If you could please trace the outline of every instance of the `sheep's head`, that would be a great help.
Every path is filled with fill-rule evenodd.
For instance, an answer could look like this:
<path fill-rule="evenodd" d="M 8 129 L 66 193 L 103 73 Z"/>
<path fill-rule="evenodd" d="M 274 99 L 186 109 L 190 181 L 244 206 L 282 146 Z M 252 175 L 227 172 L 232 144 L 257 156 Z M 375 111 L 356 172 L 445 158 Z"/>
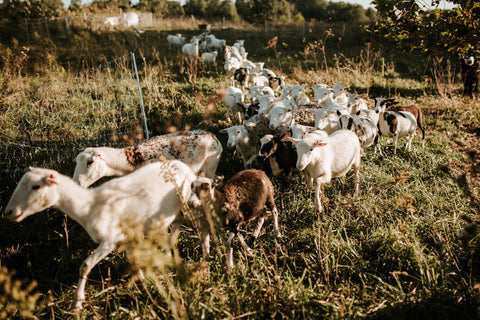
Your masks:
<path fill-rule="evenodd" d="M 298 156 L 296 165 L 297 169 L 301 171 L 305 170 L 312 161 L 313 157 L 313 152 L 315 148 L 320 147 L 327 145 L 326 141 L 322 140 L 318 140 L 304 139 L 298 140 L 292 139 L 290 140 L 296 144 L 297 153 L 297 157 Z"/>
<path fill-rule="evenodd" d="M 106 169 L 106 164 L 104 160 L 104 156 L 100 152 L 93 148 L 87 148 L 76 157 L 76 165 L 73 177 L 73 180 L 79 183 L 79 185 L 85 188 L 89 186 L 95 182 L 103 176 Z"/>
<path fill-rule="evenodd" d="M 5 209 L 6 215 L 11 221 L 18 222 L 29 216 L 48 208 L 56 204 L 59 198 L 58 193 L 54 190 L 58 182 L 58 172 L 51 170 L 39 168 L 31 168 L 22 178 L 13 193 Z"/>
<path fill-rule="evenodd" d="M 242 125 L 236 125 L 238 126 L 234 126 L 227 128 L 222 129 L 218 132 L 222 133 L 226 133 L 228 134 L 228 138 L 227 147 L 232 148 L 234 148 L 237 143 L 241 141 L 246 134 L 246 128 Z"/>
<path fill-rule="evenodd" d="M 201 175 L 199 175 L 196 180 L 191 183 L 191 195 L 188 202 L 190 206 L 197 207 L 201 206 L 204 200 L 210 200 L 215 201 L 215 189 L 223 182 L 224 176 L 218 176 L 213 179 L 208 178 Z"/>
<path fill-rule="evenodd" d="M 271 129 L 275 129 L 285 125 L 291 124 L 293 117 L 291 110 L 285 107 L 281 106 L 274 106 L 270 111 L 270 121 L 269 125 Z"/>

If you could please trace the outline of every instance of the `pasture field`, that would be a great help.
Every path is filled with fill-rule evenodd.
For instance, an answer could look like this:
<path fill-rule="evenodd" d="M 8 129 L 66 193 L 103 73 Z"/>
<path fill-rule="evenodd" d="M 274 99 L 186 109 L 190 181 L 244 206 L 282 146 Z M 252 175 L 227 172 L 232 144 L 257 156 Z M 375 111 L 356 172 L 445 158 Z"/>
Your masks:
<path fill-rule="evenodd" d="M 235 268 L 228 270 L 225 263 L 226 230 L 216 227 L 211 257 L 207 262 L 201 262 L 201 250 L 197 244 L 198 238 L 193 228 L 185 226 L 178 242 L 178 259 L 172 260 L 161 253 L 166 245 L 166 235 L 153 234 L 145 238 L 132 231 L 130 242 L 137 244 L 133 254 L 135 263 L 143 268 L 146 278 L 144 282 L 133 282 L 128 275 L 130 268 L 121 247 L 94 268 L 87 283 L 84 310 L 78 315 L 71 312 L 70 305 L 77 281 L 79 265 L 96 246 L 78 224 L 53 209 L 39 213 L 18 224 L 3 219 L 0 225 L 0 319 L 23 318 L 56 319 L 345 319 L 477 319 L 480 296 L 476 295 L 475 284 L 480 281 L 480 242 L 477 232 L 479 201 L 479 100 L 462 97 L 457 62 L 403 54 L 373 39 L 357 26 L 348 27 L 320 24 L 304 31 L 299 26 L 276 26 L 283 30 L 243 29 L 212 29 L 212 33 L 230 43 L 244 38 L 249 60 L 265 62 L 265 67 L 287 76 L 287 84 L 307 84 L 305 93 L 313 99 L 313 83 L 340 83 L 350 85 L 349 91 L 376 96 L 395 97 L 403 103 L 419 103 L 424 113 L 425 142 L 418 133 L 411 152 L 403 151 L 403 143 L 394 156 L 391 141 L 381 140 L 385 153 L 383 157 L 369 149 L 363 155 L 359 198 L 353 197 L 353 171 L 323 187 L 324 216 L 319 215 L 315 208 L 313 193 L 308 192 L 300 175 L 273 177 L 282 238 L 273 237 L 271 219 L 267 220 L 250 257 L 237 245 L 235 252 Z M 171 129 L 206 129 L 216 134 L 225 147 L 217 173 L 227 179 L 244 167 L 239 156 L 226 147 L 226 137 L 217 132 L 230 125 L 225 120 L 225 108 L 218 101 L 218 89 L 229 85 L 220 62 L 217 68 L 189 63 L 167 48 L 166 35 L 180 32 L 190 38 L 201 31 L 150 29 L 135 35 L 131 30 L 95 31 L 76 28 L 68 38 L 37 39 L 29 45 L 14 40 L 1 44 L 0 117 L 2 147 L 25 139 L 28 110 L 24 110 L 21 101 L 34 98 L 23 95 L 33 85 L 58 80 L 132 50 L 136 53 L 144 102 L 151 135 L 162 134 Z M 1 213 L 23 172 L 2 172 L 0 196 Z M 74 168 L 73 159 L 59 159 L 54 169 L 71 176 Z M 47 139 L 60 140 L 62 132 L 49 132 Z M 249 239 L 254 224 L 245 226 L 243 232 Z M 65 93 L 73 83 L 65 80 Z"/>

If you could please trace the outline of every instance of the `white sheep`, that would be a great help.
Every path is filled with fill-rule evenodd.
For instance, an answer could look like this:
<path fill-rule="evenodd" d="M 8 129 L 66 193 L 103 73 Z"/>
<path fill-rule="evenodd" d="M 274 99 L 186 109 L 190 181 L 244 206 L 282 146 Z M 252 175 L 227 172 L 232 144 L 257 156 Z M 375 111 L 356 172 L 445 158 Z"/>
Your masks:
<path fill-rule="evenodd" d="M 252 86 L 250 87 L 245 87 L 246 90 L 250 91 L 250 99 L 251 101 L 255 101 L 259 96 L 266 94 L 273 96 L 276 94 L 273 91 L 273 89 L 267 86 Z"/>
<path fill-rule="evenodd" d="M 235 237 L 237 237 L 246 251 L 251 254 L 253 251 L 246 243 L 239 231 L 242 224 L 258 218 L 258 224 L 253 234 L 254 240 L 258 237 L 264 222 L 267 213 L 273 213 L 274 223 L 274 235 L 280 238 L 281 234 L 278 225 L 278 211 L 275 204 L 274 193 L 274 189 L 270 180 L 264 172 L 259 170 L 245 170 L 237 173 L 224 184 L 223 192 L 214 189 L 212 179 L 199 179 L 193 183 L 193 191 L 197 194 L 200 199 L 206 199 L 215 203 L 220 216 L 224 218 L 226 225 L 230 232 L 227 240 L 228 252 L 228 266 L 232 268 L 234 266 L 233 255 L 233 242 Z M 203 190 L 204 194 L 200 194 Z"/>
<path fill-rule="evenodd" d="M 349 112 L 353 115 L 362 110 L 368 110 L 368 106 L 365 99 L 367 96 L 367 94 L 362 94 L 362 95 L 351 93 L 348 97 L 347 108 L 351 111 Z"/>
<path fill-rule="evenodd" d="M 371 117 L 367 116 L 360 117 L 356 117 L 353 121 L 355 133 L 356 133 L 363 149 L 365 149 L 373 145 L 377 145 L 378 141 L 378 130 L 377 125 Z"/>
<path fill-rule="evenodd" d="M 224 64 L 224 68 L 226 72 L 228 78 L 232 83 L 232 85 L 235 85 L 235 78 L 234 80 L 235 71 L 241 67 L 241 61 L 234 57 L 229 58 L 231 59 L 226 60 Z"/>
<path fill-rule="evenodd" d="M 321 188 L 323 184 L 330 182 L 332 178 L 344 176 L 353 166 L 354 170 L 354 175 L 355 195 L 357 196 L 359 192 L 360 168 L 360 152 L 361 148 L 358 138 L 352 131 L 346 130 L 339 130 L 325 138 L 320 140 L 310 139 L 304 139 L 298 140 L 290 138 L 290 140 L 296 144 L 298 158 L 296 168 L 305 173 L 306 182 L 309 189 L 315 188 L 315 197 L 318 210 L 321 214 L 323 210 L 320 197 L 322 192 Z"/>
<path fill-rule="evenodd" d="M 288 125 L 287 128 L 290 132 L 291 133 L 291 137 L 295 139 L 315 139 L 317 140 L 322 139 L 328 136 L 328 134 L 326 131 L 315 128 L 315 127 L 297 124 L 295 125 Z"/>
<path fill-rule="evenodd" d="M 192 39 L 192 41 L 191 43 L 187 43 L 182 46 L 182 52 L 184 56 L 188 58 L 197 57 L 199 56 L 199 40 L 197 39 Z"/>
<path fill-rule="evenodd" d="M 302 84 L 304 85 L 291 85 L 283 86 L 282 88 L 282 92 L 281 96 L 286 99 L 294 97 L 297 93 L 301 92 L 306 86 L 306 84 Z"/>
<path fill-rule="evenodd" d="M 143 225 L 145 231 L 152 227 L 157 227 L 161 230 L 166 230 L 179 214 L 184 204 L 183 200 L 191 196 L 191 183 L 197 178 L 191 169 L 181 161 L 174 160 L 166 162 L 158 162 L 147 165 L 126 176 L 111 180 L 95 189 L 87 189 L 83 188 L 70 178 L 61 174 L 54 170 L 39 168 L 32 168 L 22 177 L 5 209 L 7 217 L 12 221 L 19 222 L 29 216 L 51 207 L 59 209 L 82 226 L 94 242 L 99 243 L 97 249 L 87 258 L 83 262 L 80 268 L 80 275 L 73 302 L 75 310 L 80 310 L 85 299 L 85 287 L 88 275 L 93 267 L 113 251 L 119 242 L 126 239 L 125 231 L 128 226 Z"/>
<path fill-rule="evenodd" d="M 76 157 L 76 166 L 73 177 L 81 186 L 88 187 L 99 179 L 106 176 L 123 176 L 137 169 L 146 163 L 158 160 L 159 156 L 163 156 L 167 159 L 178 159 L 190 166 L 195 174 L 203 169 L 208 177 L 214 177 L 216 169 L 218 165 L 222 151 L 222 146 L 219 140 L 212 133 L 201 130 L 194 130 L 189 131 L 157 136 L 133 146 L 124 148 L 99 147 L 91 148 L 87 148 Z"/>
<path fill-rule="evenodd" d="M 183 46 L 185 43 L 186 38 L 180 34 L 175 34 L 177 35 L 169 35 L 167 36 L 167 40 L 170 49 L 180 50 Z"/>
<path fill-rule="evenodd" d="M 333 89 L 334 93 L 333 96 L 334 100 L 338 102 L 346 105 L 348 102 L 348 92 L 345 90 L 349 87 L 347 85 L 343 85 L 338 83 L 339 82 L 335 82 L 335 83 L 332 89 Z"/>
<path fill-rule="evenodd" d="M 225 60 L 228 60 L 232 58 L 235 58 L 241 62 L 243 61 L 243 58 L 239 51 L 236 47 L 227 45 L 226 47 L 225 45 Z"/>
<path fill-rule="evenodd" d="M 335 111 L 331 111 L 327 109 L 314 109 L 315 118 L 315 122 L 314 126 L 319 129 L 324 130 L 329 134 L 331 134 L 336 131 L 340 129 L 340 123 L 339 119 L 341 114 Z"/>
<path fill-rule="evenodd" d="M 225 128 L 220 130 L 219 133 L 227 133 L 228 135 L 227 148 L 235 148 L 242 158 L 244 165 L 244 169 L 250 168 L 253 162 L 258 156 L 260 146 L 259 141 L 255 141 L 254 137 L 250 135 L 245 125 L 238 125 Z"/>
<path fill-rule="evenodd" d="M 308 108 L 292 109 L 292 107 L 287 105 L 279 105 L 277 102 L 270 111 L 270 127 L 273 129 L 278 128 L 289 125 L 298 124 L 310 126 L 315 126 L 315 110 Z M 290 100 L 288 100 L 290 104 L 292 104 Z"/>
<path fill-rule="evenodd" d="M 335 101 L 333 97 L 334 92 L 333 89 L 329 88 L 324 84 L 314 84 L 314 101 L 320 104 L 323 108 L 327 108 L 330 104 L 334 103 Z"/>
<path fill-rule="evenodd" d="M 241 89 L 234 87 L 227 87 L 225 96 L 221 100 L 226 107 L 226 116 L 228 122 L 232 122 L 232 117 L 237 119 L 239 124 L 243 122 L 244 114 L 244 109 L 243 105 L 244 101 L 243 91 Z"/>
<path fill-rule="evenodd" d="M 209 65 L 217 63 L 216 62 L 216 58 L 218 54 L 217 50 L 212 52 L 206 52 L 202 53 L 202 60 L 205 64 L 209 64 Z"/>
<path fill-rule="evenodd" d="M 257 72 L 250 72 L 250 74 L 253 86 L 269 86 L 269 80 L 264 76 Z"/>

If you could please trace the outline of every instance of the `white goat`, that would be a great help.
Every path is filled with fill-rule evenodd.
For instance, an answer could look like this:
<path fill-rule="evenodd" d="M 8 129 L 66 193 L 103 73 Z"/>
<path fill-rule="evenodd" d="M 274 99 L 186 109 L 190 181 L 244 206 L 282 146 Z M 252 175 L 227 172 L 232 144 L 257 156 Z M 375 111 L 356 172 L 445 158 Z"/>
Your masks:
<path fill-rule="evenodd" d="M 305 139 L 298 140 L 290 138 L 290 140 L 296 144 L 298 158 L 297 163 L 297 169 L 305 173 L 306 182 L 309 189 L 313 189 L 315 183 L 315 197 L 318 210 L 322 213 L 323 211 L 320 197 L 322 192 L 321 188 L 322 184 L 329 183 L 332 178 L 344 176 L 353 166 L 354 172 L 355 195 L 359 194 L 360 166 L 360 144 L 358 138 L 352 131 L 346 130 L 340 130 L 321 140 Z"/>
<path fill-rule="evenodd" d="M 234 87 L 228 87 L 226 90 L 226 95 L 222 98 L 222 102 L 226 105 L 226 116 L 228 122 L 232 122 L 232 117 L 237 119 L 239 124 L 243 122 L 244 114 L 244 110 L 243 106 L 244 100 L 243 92 L 241 89 Z"/>
<path fill-rule="evenodd" d="M 330 111 L 326 109 L 316 109 L 314 110 L 315 116 L 315 122 L 314 126 L 319 129 L 324 130 L 329 134 L 331 134 L 336 131 L 340 129 L 340 124 L 339 117 L 340 117 L 338 113 L 334 111 Z"/>
<path fill-rule="evenodd" d="M 183 199 L 189 199 L 191 192 L 191 183 L 197 178 L 190 168 L 181 161 L 174 160 L 167 162 L 157 162 L 145 166 L 127 176 L 111 180 L 96 189 L 84 189 L 70 178 L 53 170 L 38 168 L 32 168 L 22 177 L 6 207 L 7 217 L 12 221 L 19 222 L 31 215 L 51 207 L 57 208 L 79 223 L 89 235 L 93 241 L 100 244 L 96 250 L 87 258 L 83 262 L 80 268 L 80 275 L 73 302 L 75 310 L 80 310 L 85 299 L 85 287 L 88 275 L 93 267 L 113 251 L 118 243 L 126 239 L 125 229 L 129 226 L 143 224 L 145 231 L 154 226 L 164 230 L 173 222 L 184 205 Z"/>
<path fill-rule="evenodd" d="M 253 141 L 256 140 L 252 138 L 249 133 L 246 126 L 242 125 L 234 126 L 222 129 L 218 132 L 223 133 L 227 133 L 228 135 L 227 148 L 235 148 L 242 158 L 244 165 L 245 169 L 249 168 L 258 155 L 260 147 L 259 141 Z"/>
<path fill-rule="evenodd" d="M 333 89 L 334 93 L 333 98 L 338 102 L 346 105 L 348 102 L 348 93 L 345 89 L 349 87 L 346 85 L 338 84 L 340 83 L 336 82 L 335 83 L 332 89 Z"/>
<path fill-rule="evenodd" d="M 199 40 L 197 39 L 192 39 L 192 41 L 191 43 L 187 43 L 182 46 L 182 52 L 184 56 L 188 58 L 197 57 L 199 56 Z"/>
<path fill-rule="evenodd" d="M 297 124 L 295 125 L 291 125 L 287 126 L 287 128 L 291 133 L 291 137 L 294 139 L 314 139 L 319 140 L 327 137 L 329 135 L 326 131 L 315 128 L 315 127 Z"/>
<path fill-rule="evenodd" d="M 291 98 L 292 98 L 298 93 L 302 91 L 306 86 L 306 84 L 302 84 L 304 85 L 289 85 L 282 87 L 282 92 L 281 96 L 286 99 Z"/>
<path fill-rule="evenodd" d="M 362 110 L 368 110 L 368 106 L 365 100 L 365 98 L 368 96 L 365 94 L 360 95 L 352 93 L 348 96 L 347 108 L 351 111 L 349 112 L 353 115 Z"/>
<path fill-rule="evenodd" d="M 245 89 L 250 91 L 250 99 L 251 101 L 255 101 L 259 96 L 266 94 L 273 96 L 275 95 L 272 88 L 271 88 L 267 86 L 253 86 L 249 87 L 245 87 Z"/>
<path fill-rule="evenodd" d="M 212 52 L 206 52 L 202 53 L 202 59 L 205 64 L 215 64 L 216 62 L 216 58 L 218 54 L 217 50 Z"/>
<path fill-rule="evenodd" d="M 76 157 L 76 167 L 74 173 L 73 179 L 79 183 L 82 187 L 88 187 L 99 179 L 106 176 L 123 176 L 137 169 L 146 163 L 158 160 L 159 156 L 163 156 L 167 159 L 177 159 L 182 161 L 191 167 L 194 173 L 198 173 L 201 169 L 205 170 L 207 176 L 213 178 L 221 156 L 222 150 L 222 146 L 219 140 L 212 133 L 201 130 L 191 130 L 193 131 L 181 132 L 158 136 L 142 142 L 133 147 L 119 148 L 101 147 L 91 148 L 87 148 Z"/>
<path fill-rule="evenodd" d="M 170 49 L 180 50 L 183 46 L 185 43 L 186 38 L 180 34 L 175 34 L 177 35 L 169 35 L 167 36 L 167 40 Z"/>

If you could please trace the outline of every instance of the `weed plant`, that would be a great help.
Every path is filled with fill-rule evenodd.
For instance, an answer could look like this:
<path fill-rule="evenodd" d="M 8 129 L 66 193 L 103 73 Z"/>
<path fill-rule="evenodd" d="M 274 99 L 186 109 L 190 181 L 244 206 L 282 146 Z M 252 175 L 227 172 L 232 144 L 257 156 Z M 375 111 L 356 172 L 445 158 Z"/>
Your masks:
<path fill-rule="evenodd" d="M 343 35 L 340 27 L 325 25 L 317 32 L 275 34 L 258 30 L 212 30 L 214 34 L 230 43 L 243 38 L 251 61 L 264 61 L 266 67 L 288 76 L 287 83 L 307 83 L 306 93 L 313 98 L 312 84 L 338 82 L 350 85 L 350 91 L 375 96 L 394 96 L 403 103 L 417 102 L 422 106 L 427 133 L 425 142 L 416 136 L 411 153 L 400 148 L 394 156 L 392 142 L 382 138 L 383 157 L 368 148 L 362 158 L 360 196 L 353 197 L 353 173 L 323 187 L 324 216 L 315 210 L 313 193 L 307 191 L 301 174 L 273 177 L 282 237 L 274 238 L 269 218 L 256 242 L 255 253 L 247 256 L 240 246 L 235 247 L 235 267 L 227 270 L 225 262 L 226 231 L 216 224 L 211 259 L 202 262 L 197 234 L 192 226 L 184 226 L 172 259 L 164 253 L 169 250 L 165 235 L 151 234 L 145 238 L 132 230 L 128 242 L 137 248 L 127 257 L 121 247 L 92 270 L 86 289 L 87 302 L 79 318 L 86 319 L 241 319 L 349 319 L 423 319 L 478 318 L 474 286 L 480 279 L 480 245 L 477 233 L 478 189 L 478 100 L 463 99 L 457 80 L 458 68 L 453 64 L 434 63 L 422 57 L 393 56 L 394 50 L 367 38 L 365 33 L 348 30 Z M 25 107 L 36 96 L 35 85 L 60 78 L 68 78 L 83 68 L 91 67 L 134 49 L 138 58 L 141 84 L 151 136 L 177 130 L 202 128 L 214 132 L 225 146 L 218 172 L 227 179 L 244 167 L 235 151 L 226 147 L 226 137 L 217 132 L 227 126 L 224 107 L 219 103 L 219 89 L 230 85 L 221 65 L 209 67 L 184 61 L 180 53 L 168 51 L 165 35 L 179 31 L 188 37 L 200 31 L 173 29 L 146 30 L 143 34 L 134 34 L 129 30 L 106 31 L 76 27 L 70 39 L 42 41 L 25 51 L 21 43 L 0 47 L 3 58 L 0 79 L 2 145 L 14 151 L 12 145 L 26 142 L 27 132 L 40 129 L 29 120 L 40 115 L 56 129 L 44 132 L 44 141 L 56 141 L 67 135 L 86 134 L 62 118 L 65 113 L 78 113 L 78 122 L 101 115 L 88 113 L 81 109 L 82 102 L 71 101 L 61 105 L 64 109 L 54 110 L 38 102 L 38 110 Z M 17 225 L 5 220 L 0 227 L 0 259 L 2 277 L 38 284 L 21 287 L 22 296 L 0 314 L 2 318 L 36 317 L 42 319 L 76 319 L 69 309 L 81 262 L 95 246 L 78 224 L 55 210 L 46 210 Z M 2 212 L 23 170 L 1 175 L 0 208 Z M 71 175 L 75 166 L 71 160 L 59 159 L 54 168 Z M 147 279 L 136 283 L 127 276 L 132 265 L 142 269 Z M 17 151 L 14 159 L 27 163 L 42 154 L 23 154 Z M 64 96 L 74 84 L 65 80 L 57 95 Z M 126 94 L 130 88 L 126 82 L 115 94 Z M 249 239 L 253 224 L 240 231 Z"/>

